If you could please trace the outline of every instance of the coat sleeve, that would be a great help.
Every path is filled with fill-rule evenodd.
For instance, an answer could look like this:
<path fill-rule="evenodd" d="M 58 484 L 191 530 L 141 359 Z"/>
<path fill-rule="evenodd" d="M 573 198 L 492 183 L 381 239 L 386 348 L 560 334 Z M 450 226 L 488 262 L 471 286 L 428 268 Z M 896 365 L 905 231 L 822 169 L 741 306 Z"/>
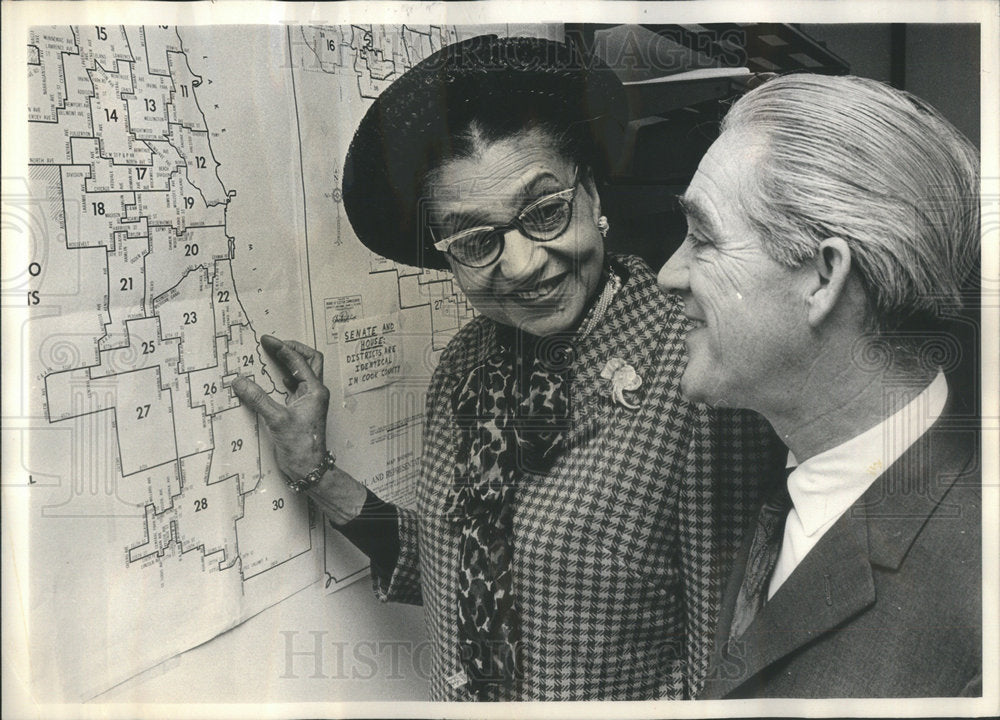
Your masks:
<path fill-rule="evenodd" d="M 420 503 L 424 488 L 430 483 L 440 483 L 446 469 L 453 466 L 452 436 L 454 431 L 450 398 L 458 376 L 448 369 L 454 365 L 454 356 L 470 343 L 473 328 L 468 327 L 449 344 L 432 376 L 427 392 L 419 478 L 417 480 L 417 509 L 398 507 L 399 537 L 399 551 L 397 563 L 391 571 L 372 565 L 373 590 L 380 601 L 422 604 L 421 541 L 424 525 L 421 521 Z"/>
<path fill-rule="evenodd" d="M 422 604 L 419 549 L 419 530 L 416 511 L 397 506 L 399 527 L 399 553 L 395 567 L 389 572 L 372 563 L 371 572 L 374 593 L 383 602 L 398 602 L 410 604 Z"/>

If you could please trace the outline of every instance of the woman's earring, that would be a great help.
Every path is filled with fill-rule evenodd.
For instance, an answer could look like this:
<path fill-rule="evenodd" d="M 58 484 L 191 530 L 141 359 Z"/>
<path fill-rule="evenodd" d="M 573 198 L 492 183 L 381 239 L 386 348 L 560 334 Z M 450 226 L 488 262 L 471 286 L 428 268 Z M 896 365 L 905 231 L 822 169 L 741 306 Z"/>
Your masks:
<path fill-rule="evenodd" d="M 602 237 L 606 237 L 608 233 L 610 226 L 609 222 L 606 216 L 603 215 L 598 218 L 597 223 L 597 227 Z"/>

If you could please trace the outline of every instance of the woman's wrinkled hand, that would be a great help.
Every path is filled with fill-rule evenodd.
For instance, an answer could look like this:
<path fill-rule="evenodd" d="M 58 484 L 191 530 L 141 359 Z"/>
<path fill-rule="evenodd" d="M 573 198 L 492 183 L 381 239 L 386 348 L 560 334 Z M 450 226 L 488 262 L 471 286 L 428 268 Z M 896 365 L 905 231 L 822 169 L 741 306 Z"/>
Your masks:
<path fill-rule="evenodd" d="M 293 341 L 282 341 L 272 336 L 263 335 L 260 343 L 275 362 L 288 393 L 284 406 L 272 400 L 259 385 L 244 377 L 238 377 L 232 384 L 232 389 L 243 403 L 262 418 L 272 436 L 278 468 L 289 478 L 299 480 L 319 466 L 326 453 L 326 423 L 330 393 L 323 383 L 323 354 L 306 345 Z"/>

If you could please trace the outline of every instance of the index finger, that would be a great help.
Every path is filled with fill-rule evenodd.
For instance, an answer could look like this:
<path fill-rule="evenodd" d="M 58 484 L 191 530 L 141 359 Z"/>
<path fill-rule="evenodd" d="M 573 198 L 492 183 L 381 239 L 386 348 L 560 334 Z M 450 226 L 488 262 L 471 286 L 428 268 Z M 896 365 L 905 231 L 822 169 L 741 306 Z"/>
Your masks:
<path fill-rule="evenodd" d="M 323 380 L 324 355 L 306 344 L 295 341 L 285 341 L 284 344 L 296 351 L 305 358 L 317 379 Z"/>
<path fill-rule="evenodd" d="M 270 352 L 286 373 L 299 384 L 310 386 L 321 382 L 304 356 L 289 342 L 278 341 L 280 346 L 269 348 Z"/>

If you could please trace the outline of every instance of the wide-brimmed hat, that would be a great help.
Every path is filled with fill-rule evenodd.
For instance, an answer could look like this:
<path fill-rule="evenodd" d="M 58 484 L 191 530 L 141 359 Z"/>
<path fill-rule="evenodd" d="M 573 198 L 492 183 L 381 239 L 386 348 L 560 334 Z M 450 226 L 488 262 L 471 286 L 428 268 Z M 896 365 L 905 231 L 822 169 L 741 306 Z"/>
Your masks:
<path fill-rule="evenodd" d="M 575 133 L 586 146 L 587 161 L 600 177 L 616 165 L 623 148 L 627 111 L 623 88 L 616 74 L 599 60 L 584 57 L 570 44 L 535 38 L 504 38 L 484 34 L 443 48 L 407 70 L 373 102 L 359 125 L 346 156 L 343 177 L 343 201 L 350 222 L 358 238 L 372 251 L 397 262 L 428 268 L 448 268 L 444 255 L 434 249 L 420 219 L 420 189 L 426 173 L 451 156 L 456 134 L 466 129 L 472 119 L 489 118 L 490 127 L 508 135 L 535 123 Z"/>

